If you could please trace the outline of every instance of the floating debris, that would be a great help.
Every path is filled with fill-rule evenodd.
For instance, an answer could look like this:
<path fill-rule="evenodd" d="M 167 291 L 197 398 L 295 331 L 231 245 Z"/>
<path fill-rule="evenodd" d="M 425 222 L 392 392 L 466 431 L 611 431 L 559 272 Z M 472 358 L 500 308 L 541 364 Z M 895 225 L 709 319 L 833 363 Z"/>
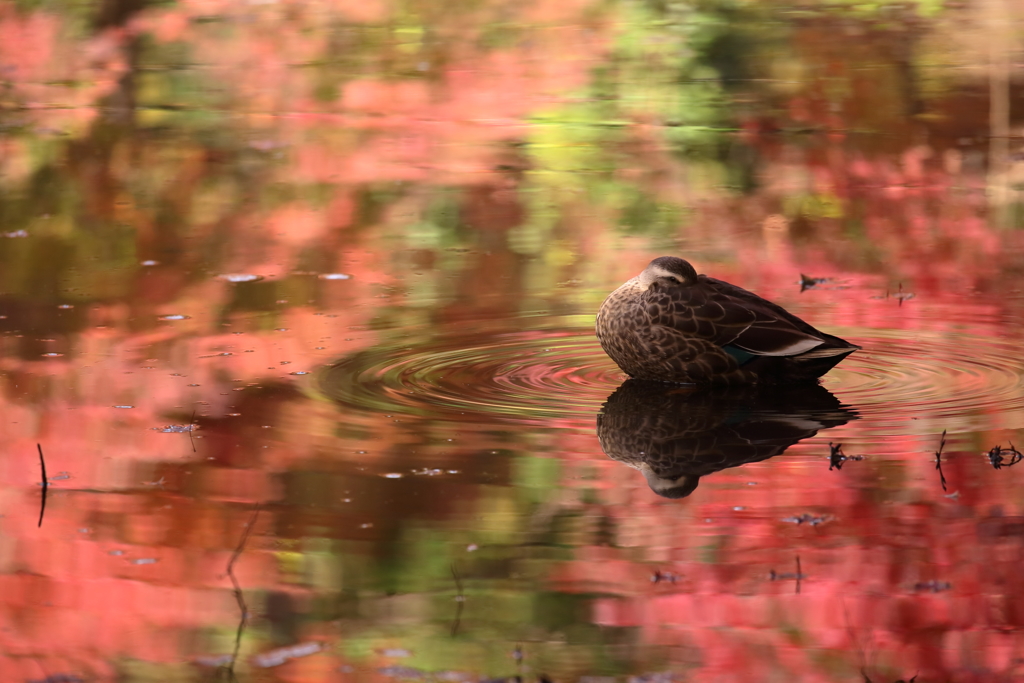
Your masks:
<path fill-rule="evenodd" d="M 326 273 L 318 275 L 319 279 L 328 280 L 347 280 L 351 278 L 351 275 L 342 273 Z"/>
<path fill-rule="evenodd" d="M 311 642 L 280 648 L 259 654 L 253 656 L 249 661 L 255 666 L 261 668 L 268 668 L 281 665 L 292 659 L 303 657 L 318 653 L 324 649 L 324 644 L 319 642 Z"/>
<path fill-rule="evenodd" d="M 999 445 L 992 448 L 987 455 L 992 465 L 996 469 L 1013 466 L 1024 459 L 1024 455 L 1013 446 L 1012 441 L 1007 448 L 1003 448 Z M 1004 462 L 1004 458 L 1009 458 L 1008 462 Z"/>
<path fill-rule="evenodd" d="M 670 571 L 664 571 L 656 570 L 651 577 L 651 583 L 668 582 L 674 584 L 681 578 L 681 575 Z"/>
<path fill-rule="evenodd" d="M 254 274 L 238 273 L 229 273 L 227 274 L 221 274 L 216 277 L 218 278 L 233 283 L 238 283 L 253 282 L 263 280 L 263 276 Z"/>
<path fill-rule="evenodd" d="M 939 448 L 935 453 L 935 467 L 938 471 L 940 475 L 940 483 L 944 492 L 947 492 L 947 482 L 942 471 L 941 464 L 941 456 L 946 440 L 946 430 L 944 430 L 941 436 Z"/>
<path fill-rule="evenodd" d="M 136 559 L 129 560 L 130 563 L 134 565 L 149 565 L 157 563 L 159 560 L 156 558 L 140 558 Z"/>
<path fill-rule="evenodd" d="M 50 353 L 45 353 L 41 354 L 41 357 L 61 357 L 65 354 L 54 352 L 48 352 Z"/>
<path fill-rule="evenodd" d="M 187 425 L 168 425 L 162 428 L 158 427 L 152 428 L 163 433 L 184 433 L 193 431 L 196 427 L 195 423 Z"/>
<path fill-rule="evenodd" d="M 936 593 L 952 589 L 951 582 L 942 582 L 933 580 L 931 581 L 915 583 L 914 588 L 915 591 L 924 591 Z"/>
<path fill-rule="evenodd" d="M 834 469 L 841 470 L 844 463 L 848 461 L 859 461 L 864 460 L 865 456 L 861 455 L 847 455 L 842 452 L 842 444 L 829 442 L 830 452 L 830 472 Z"/>
<path fill-rule="evenodd" d="M 800 291 L 802 292 L 814 287 L 819 284 L 827 283 L 831 281 L 831 278 L 825 278 L 813 277 L 800 273 Z"/>
<path fill-rule="evenodd" d="M 311 374 L 307 371 L 297 371 L 293 372 L 290 372 L 289 375 L 301 376 Z"/>
<path fill-rule="evenodd" d="M 788 580 L 795 580 L 796 582 L 795 593 L 800 594 L 801 583 L 802 579 L 807 578 L 806 575 L 802 574 L 800 558 L 798 554 L 796 557 L 796 573 L 777 573 L 774 569 L 770 570 L 769 579 L 771 581 Z"/>
<path fill-rule="evenodd" d="M 136 406 L 130 405 L 114 405 L 113 408 L 120 409 L 132 409 Z"/>
<path fill-rule="evenodd" d="M 903 292 L 902 287 L 902 283 L 899 283 L 898 292 L 891 295 L 889 290 L 887 289 L 884 296 L 872 296 L 871 299 L 879 300 L 893 298 L 898 299 L 900 307 L 904 301 L 914 298 L 916 294 L 909 292 Z"/>
<path fill-rule="evenodd" d="M 801 525 L 806 523 L 812 526 L 816 526 L 835 519 L 829 515 L 820 516 L 804 513 L 800 515 L 784 518 L 780 521 Z"/>
<path fill-rule="evenodd" d="M 444 474 L 443 470 L 435 468 L 425 468 L 422 470 L 412 470 L 412 475 L 429 476 L 436 476 Z"/>
<path fill-rule="evenodd" d="M 159 265 L 159 262 L 155 260 L 146 260 L 141 262 L 140 261 L 140 265 L 146 267 L 150 267 L 154 266 Z"/>
<path fill-rule="evenodd" d="M 6 238 L 26 238 L 29 236 L 28 232 L 23 229 L 18 230 L 9 232 L 4 232 L 3 235 Z"/>
<path fill-rule="evenodd" d="M 909 300 L 915 297 L 915 294 L 910 292 L 903 292 L 902 287 L 902 283 L 899 284 L 898 292 L 892 296 L 899 301 L 899 305 L 902 306 L 902 304 L 905 300 Z"/>
<path fill-rule="evenodd" d="M 173 321 L 186 320 L 191 318 L 190 316 L 179 314 L 171 314 L 171 315 L 158 316 L 158 320 L 169 321 Z"/>
<path fill-rule="evenodd" d="M 384 478 L 393 479 L 399 479 L 403 477 L 404 475 L 400 473 L 386 473 L 382 475 Z"/>
<path fill-rule="evenodd" d="M 69 304 L 63 304 L 58 306 L 58 309 L 73 309 L 75 305 Z"/>

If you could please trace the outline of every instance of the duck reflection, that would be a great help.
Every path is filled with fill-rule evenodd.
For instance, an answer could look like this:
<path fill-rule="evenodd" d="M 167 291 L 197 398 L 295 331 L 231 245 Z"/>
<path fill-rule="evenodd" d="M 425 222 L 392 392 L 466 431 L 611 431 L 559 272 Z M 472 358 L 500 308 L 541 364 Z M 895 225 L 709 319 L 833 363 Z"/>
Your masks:
<path fill-rule="evenodd" d="M 857 413 L 824 388 L 818 385 L 731 389 L 711 392 L 657 382 L 629 379 L 610 395 L 597 417 L 597 431 L 602 449 L 610 457 L 638 469 L 656 494 L 670 498 L 682 498 L 692 493 L 703 476 L 731 467 L 764 460 L 783 453 L 788 447 L 825 429 L 838 426 L 858 418 Z"/>

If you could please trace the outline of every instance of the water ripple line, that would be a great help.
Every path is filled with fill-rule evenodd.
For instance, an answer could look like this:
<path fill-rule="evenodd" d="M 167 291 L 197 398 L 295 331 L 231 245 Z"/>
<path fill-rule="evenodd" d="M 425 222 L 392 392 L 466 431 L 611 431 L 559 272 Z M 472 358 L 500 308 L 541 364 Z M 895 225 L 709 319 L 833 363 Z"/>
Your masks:
<path fill-rule="evenodd" d="M 465 416 L 474 415 L 527 424 L 558 418 L 590 420 L 625 377 L 601 349 L 590 328 L 581 329 L 535 330 L 496 335 L 486 339 L 451 336 L 412 346 L 380 346 L 343 359 L 319 372 L 319 387 L 330 399 L 354 409 L 429 415 Z M 862 414 L 862 421 L 879 434 L 906 434 L 908 419 L 958 420 L 961 427 L 1011 428 L 1024 426 L 1024 365 L 1017 339 L 943 331 L 857 329 L 842 331 L 864 347 L 824 378 L 825 386 Z"/>
<path fill-rule="evenodd" d="M 484 343 L 455 338 L 439 340 L 416 348 L 377 348 L 346 358 L 322 371 L 319 379 L 321 388 L 329 397 L 350 407 L 392 411 L 476 413 L 512 418 L 592 417 L 607 397 L 626 377 L 605 355 L 590 329 L 567 331 L 534 331 L 497 336 Z"/>

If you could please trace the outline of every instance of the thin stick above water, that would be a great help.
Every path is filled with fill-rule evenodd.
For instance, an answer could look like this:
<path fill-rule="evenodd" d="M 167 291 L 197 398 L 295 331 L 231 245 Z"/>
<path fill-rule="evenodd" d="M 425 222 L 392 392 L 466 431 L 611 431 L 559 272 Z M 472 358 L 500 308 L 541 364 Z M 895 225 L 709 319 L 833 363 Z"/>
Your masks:
<path fill-rule="evenodd" d="M 257 504 L 234 552 L 227 565 L 226 572 L 230 579 L 234 588 L 234 594 L 241 613 L 240 621 L 237 629 L 235 646 L 230 663 L 225 667 L 230 677 L 234 680 L 234 668 L 240 649 L 241 640 L 246 627 L 249 614 L 241 586 L 233 572 L 234 564 L 244 550 L 246 543 L 254 528 L 260 512 L 261 505 Z"/>
<path fill-rule="evenodd" d="M 41 446 L 41 444 L 37 443 L 41 470 L 42 486 L 41 506 L 39 518 L 37 527 L 41 527 L 45 510 L 46 504 L 48 485 L 48 480 L 46 472 L 45 460 Z"/>

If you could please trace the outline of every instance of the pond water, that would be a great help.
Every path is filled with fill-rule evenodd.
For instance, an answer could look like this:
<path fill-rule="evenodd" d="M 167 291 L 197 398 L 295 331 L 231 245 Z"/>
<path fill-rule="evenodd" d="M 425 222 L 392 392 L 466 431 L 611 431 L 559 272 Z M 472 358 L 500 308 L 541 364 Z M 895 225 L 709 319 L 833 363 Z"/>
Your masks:
<path fill-rule="evenodd" d="M 592 1 L 515 3 L 198 1 L 0 4 L 0 675 L 2 681 L 472 681 L 514 678 L 552 683 L 711 681 L 1024 681 L 1024 465 L 1016 468 L 1024 442 L 1024 145 L 1022 7 L 1010 0 L 845 3 Z M 861 348 L 812 387 L 721 392 L 637 386 L 604 354 L 592 331 L 603 297 L 659 255 L 682 255 L 704 272 L 749 289 Z"/>

